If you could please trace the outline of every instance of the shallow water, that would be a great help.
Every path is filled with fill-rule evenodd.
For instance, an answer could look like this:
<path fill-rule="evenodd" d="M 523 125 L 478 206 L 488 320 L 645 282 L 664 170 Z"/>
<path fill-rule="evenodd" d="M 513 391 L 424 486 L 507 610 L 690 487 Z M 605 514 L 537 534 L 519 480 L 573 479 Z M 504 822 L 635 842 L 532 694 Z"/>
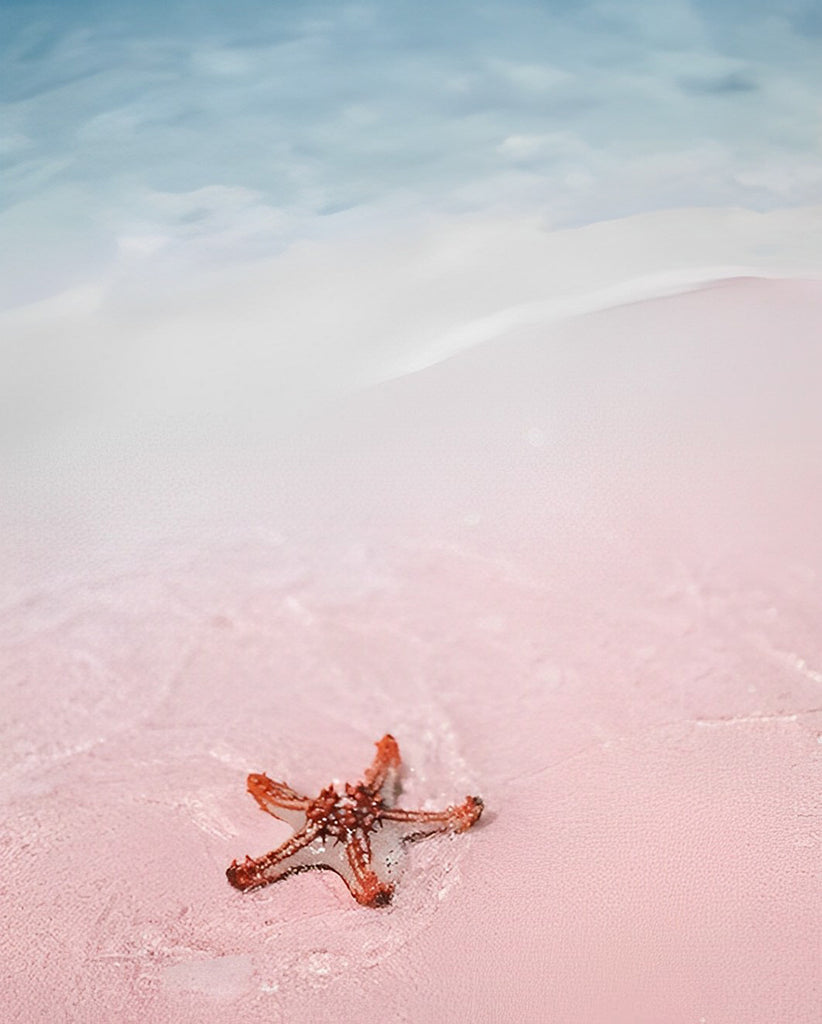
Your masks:
<path fill-rule="evenodd" d="M 298 239 L 332 235 L 362 221 L 418 220 L 432 214 L 534 211 L 547 227 L 570 226 L 669 207 L 736 205 L 762 210 L 817 201 L 820 183 L 818 154 L 819 24 L 811 4 L 766 5 L 637 1 L 628 4 L 492 2 L 302 3 L 80 2 L 6 2 L 2 6 L 4 184 L 0 228 L 5 304 L 31 300 L 114 273 L 155 278 L 277 254 Z"/>

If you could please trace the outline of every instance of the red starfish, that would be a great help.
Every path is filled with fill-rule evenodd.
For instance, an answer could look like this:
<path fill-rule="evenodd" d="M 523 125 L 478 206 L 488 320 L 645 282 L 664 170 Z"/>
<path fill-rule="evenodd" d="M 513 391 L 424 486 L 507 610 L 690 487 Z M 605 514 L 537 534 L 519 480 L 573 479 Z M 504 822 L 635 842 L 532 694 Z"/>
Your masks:
<path fill-rule="evenodd" d="M 333 785 L 327 787 L 313 800 L 299 794 L 283 783 L 271 780 L 264 774 L 250 774 L 247 780 L 248 789 L 262 809 L 294 826 L 298 830 L 277 849 L 255 860 L 247 856 L 243 863 L 233 862 L 226 872 L 229 882 L 242 891 L 257 889 L 297 872 L 313 869 L 330 869 L 341 876 L 356 900 L 365 906 L 381 906 L 391 902 L 394 886 L 385 876 L 392 863 L 391 854 L 399 842 L 414 840 L 440 832 L 464 832 L 478 820 L 483 810 L 483 801 L 478 797 L 468 796 L 462 804 L 439 811 L 409 811 L 389 806 L 396 794 L 401 760 L 397 741 L 388 733 L 376 744 L 377 752 L 362 781 L 355 785 L 346 784 L 344 794 L 339 794 Z"/>

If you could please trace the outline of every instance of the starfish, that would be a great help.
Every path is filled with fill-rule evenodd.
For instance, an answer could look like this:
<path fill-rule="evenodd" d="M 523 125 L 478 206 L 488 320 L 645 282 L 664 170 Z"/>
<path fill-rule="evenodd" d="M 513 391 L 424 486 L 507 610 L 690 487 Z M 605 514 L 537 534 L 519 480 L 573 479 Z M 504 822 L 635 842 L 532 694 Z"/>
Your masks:
<path fill-rule="evenodd" d="M 377 752 L 371 765 L 356 785 L 346 784 L 342 794 L 331 784 L 312 799 L 297 793 L 284 783 L 271 780 L 264 774 L 249 774 L 247 781 L 248 790 L 263 810 L 291 824 L 297 831 L 274 851 L 257 858 L 246 857 L 242 864 L 234 860 L 226 873 L 230 884 L 242 891 L 255 890 L 295 873 L 313 869 L 332 870 L 342 877 L 355 899 L 362 905 L 376 907 L 387 905 L 393 897 L 394 885 L 389 878 L 393 852 L 399 843 L 420 839 L 441 832 L 464 832 L 479 820 L 484 803 L 478 796 L 468 796 L 462 804 L 450 806 L 441 811 L 409 811 L 392 806 L 397 793 L 401 760 L 398 744 L 392 735 L 387 734 L 376 744 Z"/>

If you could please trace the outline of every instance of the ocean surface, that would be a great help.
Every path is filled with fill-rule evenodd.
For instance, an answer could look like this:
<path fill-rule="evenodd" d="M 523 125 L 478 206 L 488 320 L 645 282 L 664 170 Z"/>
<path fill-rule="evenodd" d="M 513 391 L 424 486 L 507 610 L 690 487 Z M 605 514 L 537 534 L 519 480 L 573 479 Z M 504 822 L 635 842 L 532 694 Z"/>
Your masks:
<path fill-rule="evenodd" d="M 399 0 L 378 3 L 182 0 L 59 0 L 3 0 L 0 11 L 2 197 L 0 201 L 0 294 L 5 307 L 28 303 L 101 279 L 165 281 L 277 255 L 302 240 L 357 235 L 376 224 L 383 230 L 442 217 L 530 215 L 547 231 L 670 208 L 740 206 L 757 212 L 818 202 L 822 182 L 819 99 L 822 90 L 822 10 L 816 0 L 694 0 L 503 2 Z"/>

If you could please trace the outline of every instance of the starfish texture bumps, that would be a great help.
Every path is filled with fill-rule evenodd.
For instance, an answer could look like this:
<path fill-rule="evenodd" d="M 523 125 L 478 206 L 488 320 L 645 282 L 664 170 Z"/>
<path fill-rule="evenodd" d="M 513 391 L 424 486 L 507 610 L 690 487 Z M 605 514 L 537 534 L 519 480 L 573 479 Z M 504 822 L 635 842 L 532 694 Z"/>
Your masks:
<path fill-rule="evenodd" d="M 392 806 L 397 794 L 401 761 L 398 743 L 388 733 L 376 744 L 377 752 L 371 765 L 356 785 L 346 784 L 342 794 L 331 784 L 312 799 L 301 795 L 283 783 L 271 780 L 264 774 L 250 774 L 247 780 L 248 790 L 262 809 L 292 825 L 297 831 L 275 850 L 258 858 L 246 857 L 243 862 L 234 861 L 226 872 L 230 884 L 244 892 L 257 889 L 295 873 L 313 869 L 332 870 L 341 876 L 357 902 L 370 907 L 384 906 L 391 901 L 395 889 L 390 877 L 394 854 L 399 844 L 443 832 L 463 832 L 475 824 L 484 809 L 480 797 L 469 796 L 459 805 L 453 805 L 441 811 L 409 811 Z"/>

